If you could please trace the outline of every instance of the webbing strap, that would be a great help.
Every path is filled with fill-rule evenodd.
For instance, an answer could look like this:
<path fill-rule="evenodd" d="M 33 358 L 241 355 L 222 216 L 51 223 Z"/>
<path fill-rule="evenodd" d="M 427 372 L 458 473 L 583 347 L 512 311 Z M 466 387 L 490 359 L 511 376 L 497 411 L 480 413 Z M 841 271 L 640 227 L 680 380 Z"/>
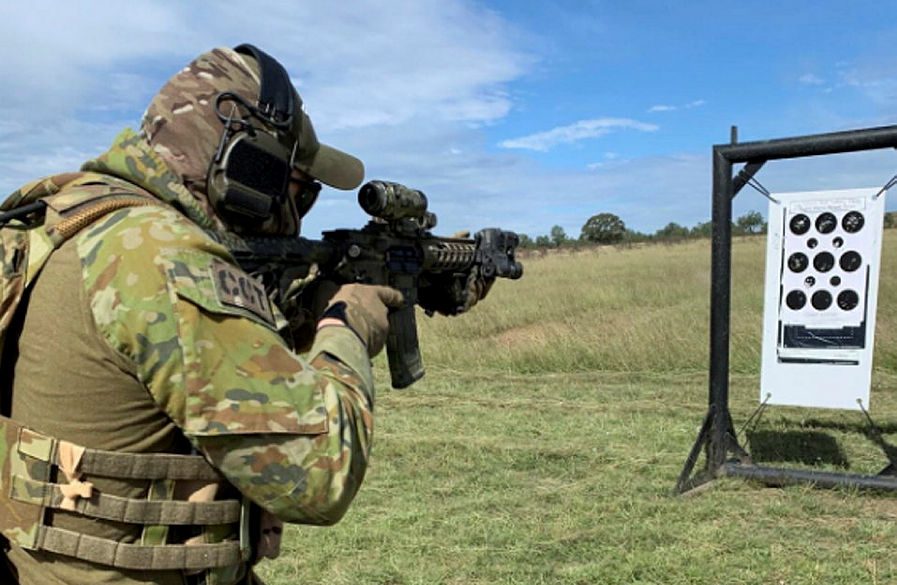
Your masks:
<path fill-rule="evenodd" d="M 19 425 L 10 419 L 0 416 L 0 420 L 12 423 L 21 428 L 18 448 L 21 453 L 33 458 L 50 463 L 65 470 L 71 465 L 71 461 L 63 460 L 63 454 L 75 451 L 81 453 L 75 468 L 69 471 L 82 474 L 121 479 L 156 480 L 199 480 L 209 482 L 216 482 L 222 479 L 210 464 L 200 455 L 183 455 L 163 453 L 127 453 L 89 448 L 82 451 L 82 447 L 45 435 L 33 430 Z"/>
<path fill-rule="evenodd" d="M 133 454 L 93 449 L 86 449 L 77 470 L 89 476 L 92 475 L 122 479 L 136 479 L 153 480 L 158 479 L 220 481 L 221 478 L 211 465 L 198 455 L 180 455 L 156 453 L 144 454 Z M 53 462 L 58 465 L 58 461 Z"/>
<path fill-rule="evenodd" d="M 227 500 L 208 502 L 194 502 L 134 499 L 95 492 L 88 498 L 77 498 L 74 510 L 69 510 L 85 516 L 132 524 L 191 525 L 213 525 L 236 524 L 240 519 L 241 503 L 236 500 Z M 68 509 L 61 506 L 65 497 L 59 484 L 47 483 L 18 476 L 13 476 L 12 497 L 18 500 L 26 500 L 16 494 L 29 494 L 28 500 L 35 498 L 42 500 L 45 506 L 54 509 Z"/>
<path fill-rule="evenodd" d="M 242 562 L 239 543 L 232 541 L 214 544 L 144 546 L 127 544 L 46 526 L 40 526 L 37 549 L 77 558 L 86 561 L 123 569 L 148 570 L 195 570 L 231 566 Z"/>

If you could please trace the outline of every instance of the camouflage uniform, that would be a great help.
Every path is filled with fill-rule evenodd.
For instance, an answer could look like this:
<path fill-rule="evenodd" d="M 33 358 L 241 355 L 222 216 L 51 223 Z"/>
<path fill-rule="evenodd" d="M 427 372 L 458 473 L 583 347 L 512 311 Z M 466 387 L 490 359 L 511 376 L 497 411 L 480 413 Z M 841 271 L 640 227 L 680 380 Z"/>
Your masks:
<path fill-rule="evenodd" d="M 0 325 L 21 332 L 17 343 L 4 344 L 4 388 L 12 390 L 11 419 L 0 419 L 0 477 L 23 482 L 21 501 L 36 506 L 35 526 L 22 526 L 16 502 L 0 500 L 0 528 L 11 542 L 8 557 L 21 585 L 162 583 L 180 585 L 201 574 L 206 582 L 227 585 L 247 578 L 246 549 L 242 546 L 237 559 L 225 553 L 213 568 L 198 561 L 189 567 L 149 570 L 139 562 L 96 562 L 104 547 L 88 545 L 69 554 L 33 546 L 47 534 L 71 532 L 79 542 L 122 542 L 125 554 L 160 545 L 237 544 L 248 523 L 230 507 L 226 513 L 211 505 L 249 501 L 286 522 L 328 525 L 341 519 L 364 477 L 371 444 L 373 389 L 370 359 L 364 345 L 348 327 L 327 327 L 318 332 L 311 350 L 299 357 L 280 336 L 286 320 L 254 281 L 238 269 L 226 249 L 212 240 L 204 230 L 227 230 L 203 196 L 199 178 L 171 165 L 178 155 L 150 145 L 147 129 L 165 126 L 150 109 L 141 134 L 125 130 L 107 153 L 83 166 L 84 174 L 61 175 L 26 185 L 5 201 L 3 211 L 43 198 L 49 205 L 45 224 L 1 230 L 4 260 L 3 303 L 9 305 L 16 282 L 14 247 L 27 238 L 27 265 L 20 271 L 28 281 L 18 318 Z M 105 451 L 124 454 L 199 454 L 215 469 L 186 472 L 190 456 L 171 464 L 166 478 L 124 471 L 92 473 L 86 460 Z M 199 507 L 190 508 L 190 519 L 169 523 L 146 512 L 91 518 L 91 507 L 104 497 L 109 501 L 203 502 L 212 526 L 197 520 Z M 112 202 L 98 217 L 82 218 L 77 214 L 98 201 Z M 268 233 L 296 226 L 266 226 Z M 73 452 L 75 462 L 66 464 L 64 454 Z"/>

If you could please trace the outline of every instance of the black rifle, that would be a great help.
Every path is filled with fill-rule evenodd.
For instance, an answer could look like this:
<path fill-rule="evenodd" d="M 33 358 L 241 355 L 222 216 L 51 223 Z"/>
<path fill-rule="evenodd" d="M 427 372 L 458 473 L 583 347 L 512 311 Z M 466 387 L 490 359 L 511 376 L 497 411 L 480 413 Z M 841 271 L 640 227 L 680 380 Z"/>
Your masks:
<path fill-rule="evenodd" d="M 308 275 L 312 264 L 317 265 L 321 277 L 341 284 L 358 283 L 392 286 L 403 294 L 404 306 L 389 312 L 389 330 L 386 346 L 393 388 L 406 388 L 424 375 L 418 337 L 414 307 L 420 301 L 419 292 L 423 287 L 440 287 L 440 298 L 449 300 L 447 313 L 461 313 L 470 306 L 471 279 L 520 278 L 524 267 L 514 258 L 519 239 L 516 233 L 495 228 L 484 229 L 476 233 L 473 239 L 437 237 L 429 231 L 436 225 L 436 216 L 427 210 L 427 197 L 421 192 L 393 182 L 371 181 L 362 186 L 358 195 L 359 204 L 373 219 L 361 229 L 340 229 L 324 232 L 322 240 L 278 237 L 234 237 L 220 238 L 244 271 L 261 278 L 268 290 L 287 292 L 291 283 Z"/>

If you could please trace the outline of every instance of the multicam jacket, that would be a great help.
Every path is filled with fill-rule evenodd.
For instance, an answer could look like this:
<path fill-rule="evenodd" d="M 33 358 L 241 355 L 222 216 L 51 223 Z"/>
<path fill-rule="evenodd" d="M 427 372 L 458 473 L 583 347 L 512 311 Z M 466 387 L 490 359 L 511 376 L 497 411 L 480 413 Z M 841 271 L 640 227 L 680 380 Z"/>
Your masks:
<path fill-rule="evenodd" d="M 203 231 L 216 228 L 204 209 L 138 135 L 126 130 L 105 155 L 84 165 L 83 173 L 57 176 L 22 187 L 1 206 L 4 212 L 41 198 L 48 202 L 46 221 L 34 228 L 15 221 L 1 231 L 4 259 L 0 321 L 4 336 L 0 395 L 12 393 L 10 418 L 0 418 L 0 491 L 13 496 L 0 499 L 0 529 L 12 546 L 7 555 L 22 585 L 105 583 L 184 583 L 185 575 L 201 574 L 210 585 L 235 583 L 246 576 L 248 525 L 247 500 L 286 522 L 329 524 L 341 519 L 364 477 L 371 442 L 373 391 L 369 357 L 357 337 L 345 327 L 323 328 L 309 353 L 299 357 L 286 346 L 278 331 L 286 322 L 256 283 L 237 268 L 226 250 Z M 27 286 L 15 318 L 6 307 L 14 304 L 17 277 Z M 91 216 L 98 200 L 108 205 Z M 7 331 L 20 331 L 17 345 Z"/>

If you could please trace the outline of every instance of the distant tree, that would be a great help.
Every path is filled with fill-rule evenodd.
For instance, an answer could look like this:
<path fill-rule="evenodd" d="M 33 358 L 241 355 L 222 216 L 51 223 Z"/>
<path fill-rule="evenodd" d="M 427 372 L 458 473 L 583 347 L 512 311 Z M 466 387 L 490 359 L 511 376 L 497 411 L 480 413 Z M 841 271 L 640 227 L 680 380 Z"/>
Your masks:
<path fill-rule="evenodd" d="M 616 215 L 611 213 L 600 213 L 589 218 L 582 228 L 580 239 L 591 242 L 606 244 L 621 242 L 626 234 L 626 226 L 622 219 Z"/>
<path fill-rule="evenodd" d="M 893 228 L 897 227 L 897 212 L 887 212 L 884 217 L 884 228 Z"/>
<path fill-rule="evenodd" d="M 634 230 L 627 229 L 622 240 L 627 243 L 631 243 L 644 242 L 649 240 L 653 237 L 651 235 L 647 234 Z"/>
<path fill-rule="evenodd" d="M 696 225 L 690 229 L 690 237 L 707 238 L 712 236 L 712 221 L 707 221 L 696 224 Z"/>
<path fill-rule="evenodd" d="M 567 241 L 567 236 L 564 229 L 560 225 L 556 225 L 551 228 L 550 233 L 550 238 L 552 242 L 556 247 L 560 247 L 564 245 Z"/>
<path fill-rule="evenodd" d="M 760 213 L 756 211 L 751 211 L 737 218 L 735 224 L 735 232 L 741 234 L 755 234 L 764 233 L 767 225 Z"/>
<path fill-rule="evenodd" d="M 546 235 L 540 235 L 535 238 L 535 246 L 538 248 L 546 248 L 551 246 L 551 242 L 550 238 Z"/>
<path fill-rule="evenodd" d="M 671 222 L 666 225 L 655 233 L 655 238 L 663 240 L 674 240 L 687 238 L 689 234 L 689 229 L 675 222 Z"/>

